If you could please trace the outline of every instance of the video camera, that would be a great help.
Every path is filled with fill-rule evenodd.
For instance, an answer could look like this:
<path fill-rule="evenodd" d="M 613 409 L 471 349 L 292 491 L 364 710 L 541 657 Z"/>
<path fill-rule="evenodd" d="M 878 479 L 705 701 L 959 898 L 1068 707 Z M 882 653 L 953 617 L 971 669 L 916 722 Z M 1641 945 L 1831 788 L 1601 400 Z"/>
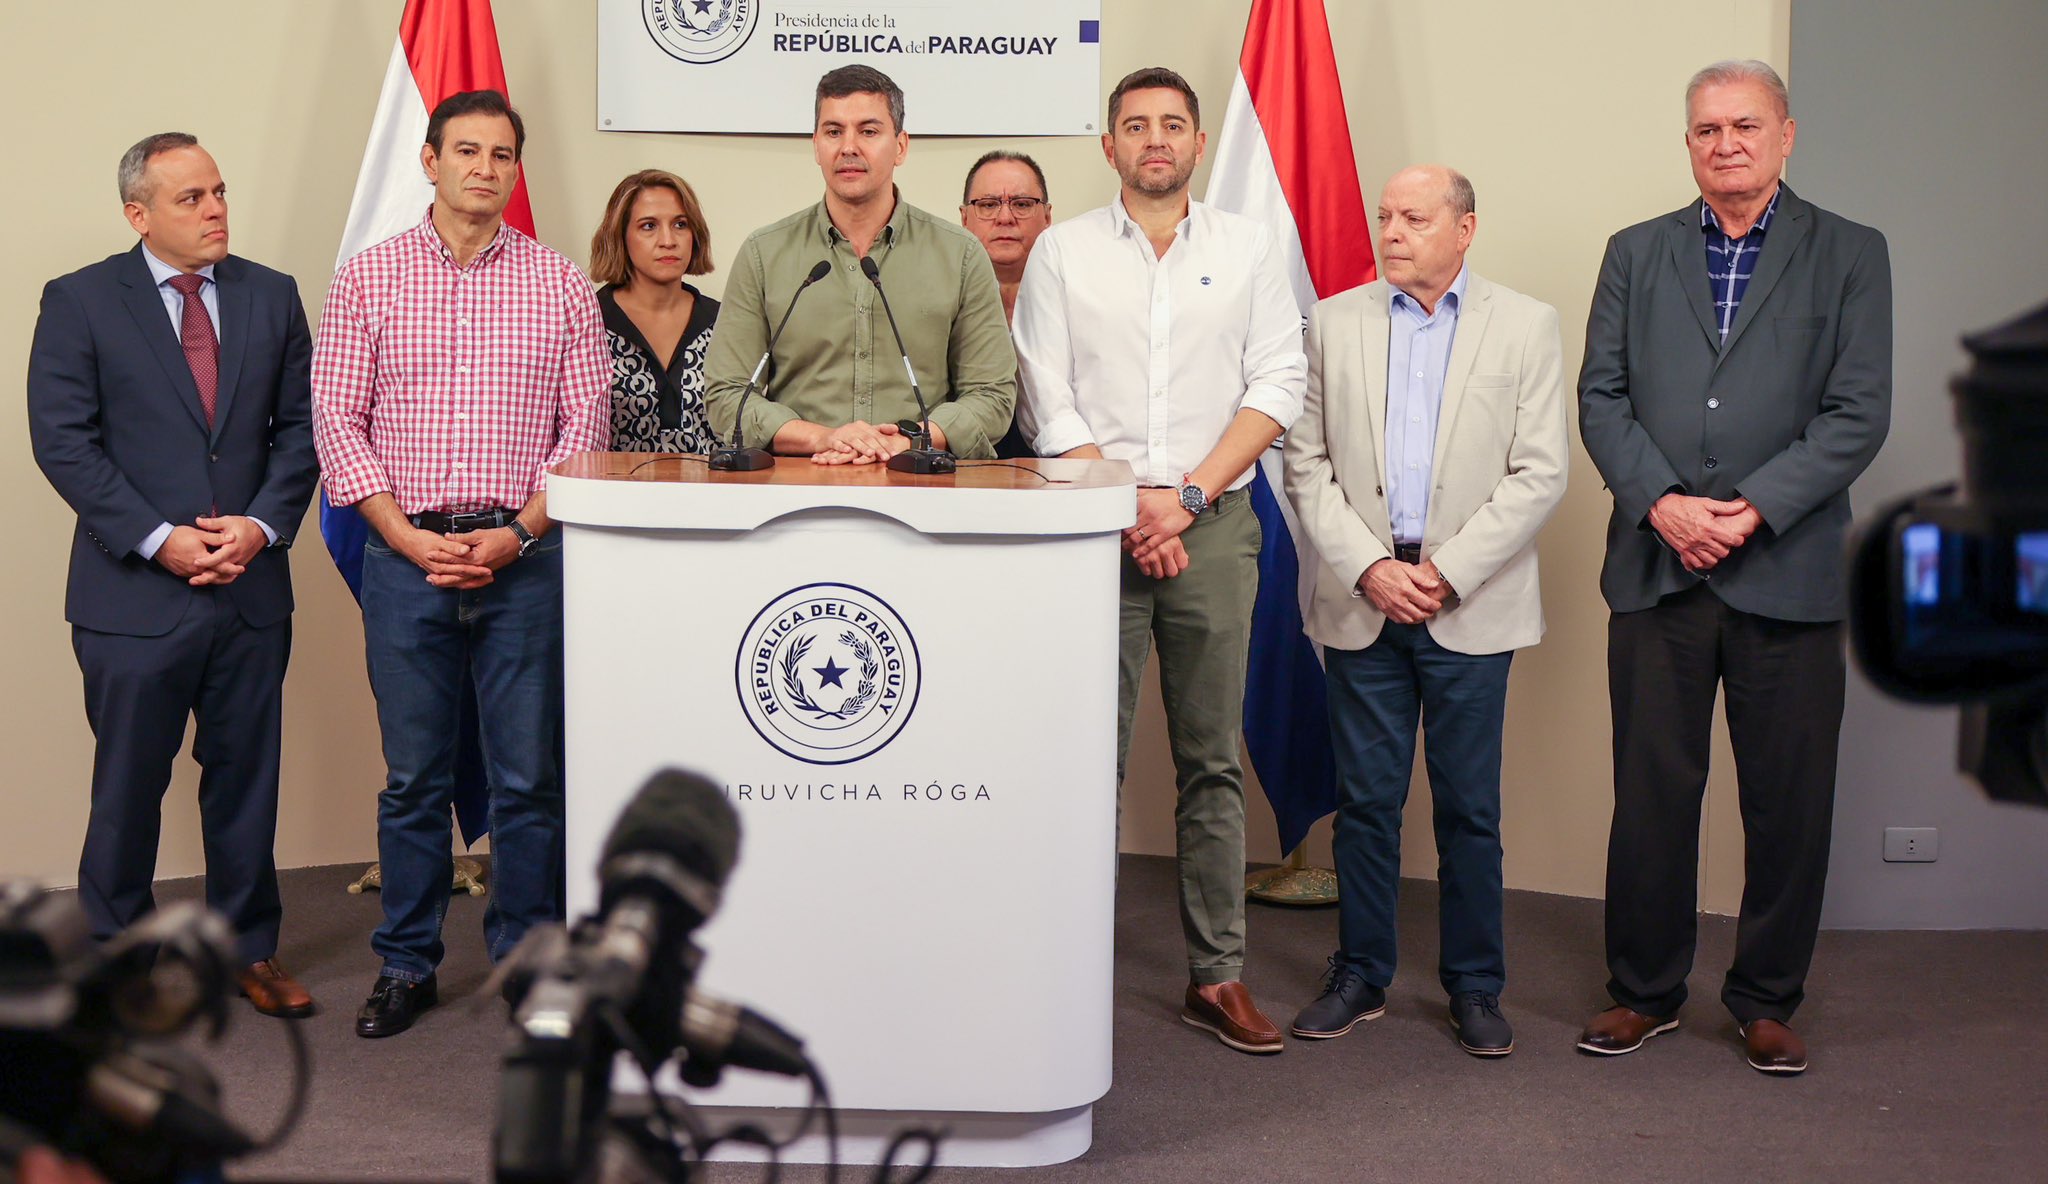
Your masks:
<path fill-rule="evenodd" d="M 104 944 L 95 942 L 78 900 L 17 879 L 0 885 L 0 1125 L 0 1181 L 11 1180 L 20 1153 L 37 1144 L 88 1162 L 112 1184 L 142 1184 L 216 1176 L 223 1161 L 275 1145 L 296 1122 L 304 1101 L 310 1063 L 303 1038 L 294 1025 L 285 1025 L 294 1053 L 294 1087 L 287 1113 L 272 1136 L 258 1141 L 222 1116 L 218 1085 L 204 1065 L 173 1040 L 197 1029 L 210 1040 L 219 1037 L 237 991 L 235 938 L 226 920 L 195 903 L 178 903 L 158 911 Z"/>
<path fill-rule="evenodd" d="M 2048 304 L 2007 324 L 1963 339 L 1973 364 L 1951 384 L 1963 443 L 1962 483 L 1930 489 L 1888 506 L 1862 531 L 1851 560 L 1851 642 L 1861 667 L 1880 690 L 1905 701 L 1962 704 L 1958 764 L 1995 800 L 2048 806 Z"/>

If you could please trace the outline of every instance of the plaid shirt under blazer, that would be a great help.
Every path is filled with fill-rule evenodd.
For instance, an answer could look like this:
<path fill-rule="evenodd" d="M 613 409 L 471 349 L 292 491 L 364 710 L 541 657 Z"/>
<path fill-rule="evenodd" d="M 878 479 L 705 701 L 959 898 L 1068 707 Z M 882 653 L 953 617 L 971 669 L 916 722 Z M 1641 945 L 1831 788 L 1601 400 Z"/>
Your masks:
<path fill-rule="evenodd" d="M 1781 185 L 1777 212 L 1725 344 L 1718 333 L 1702 241 L 1700 202 L 1624 230 L 1609 240 L 1592 307 L 1579 386 L 1582 441 L 1615 497 L 1600 588 L 1614 612 L 1639 611 L 1699 582 L 1647 523 L 1648 510 L 1667 491 L 1721 499 L 1744 497 L 1761 513 L 1764 526 L 1712 570 L 1707 586 L 1737 611 L 1788 621 L 1829 622 L 1847 615 L 1843 549 L 1851 517 L 1848 488 L 1875 456 L 1888 430 L 1892 369 L 1891 275 L 1883 234 L 1815 207 Z"/>

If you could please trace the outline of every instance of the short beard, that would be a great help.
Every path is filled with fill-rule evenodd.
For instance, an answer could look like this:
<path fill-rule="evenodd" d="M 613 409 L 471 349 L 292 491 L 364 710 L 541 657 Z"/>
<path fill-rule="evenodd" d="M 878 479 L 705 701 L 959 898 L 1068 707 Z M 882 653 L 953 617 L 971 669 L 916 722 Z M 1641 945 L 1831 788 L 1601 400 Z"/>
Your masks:
<path fill-rule="evenodd" d="M 1171 196 L 1185 189 L 1192 175 L 1193 165 L 1184 166 L 1177 162 L 1169 179 L 1162 184 L 1151 183 L 1144 179 L 1144 169 L 1135 167 L 1130 173 L 1120 173 L 1123 182 L 1132 189 L 1151 197 L 1164 197 Z"/>

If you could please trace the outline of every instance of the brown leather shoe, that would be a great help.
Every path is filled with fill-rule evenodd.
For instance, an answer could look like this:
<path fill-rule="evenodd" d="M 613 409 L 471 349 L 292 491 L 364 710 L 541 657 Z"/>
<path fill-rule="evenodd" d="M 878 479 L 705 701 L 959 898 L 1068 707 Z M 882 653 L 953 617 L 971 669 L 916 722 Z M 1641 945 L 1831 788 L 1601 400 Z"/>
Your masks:
<path fill-rule="evenodd" d="M 1207 988 L 1190 983 L 1185 996 L 1182 1022 L 1212 1033 L 1224 1044 L 1239 1051 L 1257 1054 L 1280 1053 L 1285 1047 L 1280 1030 L 1257 1006 L 1242 982 L 1225 982 Z"/>
<path fill-rule="evenodd" d="M 1676 1029 L 1679 1025 L 1677 1018 L 1647 1016 L 1618 1004 L 1600 1013 L 1592 1019 L 1582 1033 L 1576 1046 L 1581 1052 L 1609 1056 L 1622 1055 L 1639 1049 L 1647 1039 Z"/>
<path fill-rule="evenodd" d="M 1739 1027 L 1744 1039 L 1746 1058 L 1751 1067 L 1761 1072 L 1790 1075 L 1802 1073 L 1808 1067 L 1808 1055 L 1804 1041 L 1784 1023 L 1764 1018 Z"/>
<path fill-rule="evenodd" d="M 272 958 L 257 962 L 237 973 L 242 995 L 248 998 L 259 1012 L 266 1015 L 285 1018 L 302 1018 L 314 1014 L 315 1005 L 310 993 L 294 979 Z"/>

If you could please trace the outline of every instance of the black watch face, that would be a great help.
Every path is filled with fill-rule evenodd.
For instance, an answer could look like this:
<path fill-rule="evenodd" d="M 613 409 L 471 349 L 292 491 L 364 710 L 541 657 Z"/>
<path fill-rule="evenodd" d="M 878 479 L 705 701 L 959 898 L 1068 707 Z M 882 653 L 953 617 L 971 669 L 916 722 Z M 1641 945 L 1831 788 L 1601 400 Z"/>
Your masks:
<path fill-rule="evenodd" d="M 896 425 L 901 433 L 908 435 L 917 435 L 922 433 L 922 424 L 918 421 L 910 419 L 898 420 Z"/>

